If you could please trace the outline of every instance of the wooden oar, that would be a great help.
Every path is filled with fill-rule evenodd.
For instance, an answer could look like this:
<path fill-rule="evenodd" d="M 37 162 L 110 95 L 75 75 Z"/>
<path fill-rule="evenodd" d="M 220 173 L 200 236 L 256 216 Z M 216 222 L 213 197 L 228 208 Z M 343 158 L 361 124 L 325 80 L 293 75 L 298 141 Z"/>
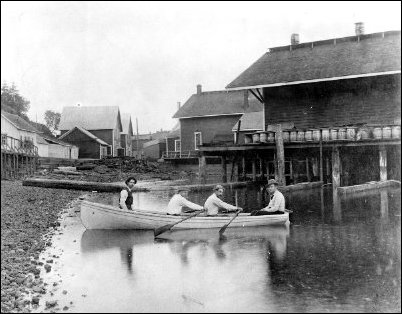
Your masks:
<path fill-rule="evenodd" d="M 238 210 L 229 222 L 220 229 L 219 232 L 220 237 L 222 237 L 224 232 L 225 232 L 226 229 L 230 224 L 238 215 L 241 211 L 242 210 Z M 238 196 L 237 191 L 236 189 L 235 196 L 236 207 L 238 207 Z"/>
<path fill-rule="evenodd" d="M 201 210 L 194 214 L 190 215 L 187 217 L 177 222 L 171 224 L 165 225 L 154 230 L 154 237 L 156 237 L 162 233 L 163 233 L 169 230 L 174 226 L 186 220 L 196 216 L 202 213 L 205 210 Z"/>

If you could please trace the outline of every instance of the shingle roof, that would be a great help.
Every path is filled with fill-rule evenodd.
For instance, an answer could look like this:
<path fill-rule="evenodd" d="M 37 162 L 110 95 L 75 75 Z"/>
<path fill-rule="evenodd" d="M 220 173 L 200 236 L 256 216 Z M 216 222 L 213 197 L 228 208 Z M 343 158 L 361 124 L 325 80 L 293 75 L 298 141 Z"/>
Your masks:
<path fill-rule="evenodd" d="M 69 130 L 77 126 L 83 128 L 87 130 L 114 129 L 116 126 L 117 118 L 118 120 L 120 132 L 122 129 L 119 106 L 68 106 L 68 107 L 64 107 L 61 115 L 61 119 L 59 127 L 60 130 Z"/>
<path fill-rule="evenodd" d="M 263 113 L 264 112 L 261 111 L 257 112 L 250 112 L 244 113 L 242 117 L 239 119 L 241 122 L 240 127 L 240 131 L 252 131 L 263 130 Z M 235 122 L 237 123 L 233 126 L 232 131 L 237 131 L 238 127 L 238 122 Z"/>
<path fill-rule="evenodd" d="M 123 131 L 120 133 L 127 134 L 131 134 L 132 137 L 133 133 L 133 129 L 132 125 L 131 116 L 127 113 L 122 113 L 121 116 L 122 127 Z"/>
<path fill-rule="evenodd" d="M 17 128 L 21 130 L 23 130 L 31 132 L 40 133 L 37 129 L 36 129 L 28 122 L 19 116 L 14 114 L 9 113 L 5 111 L 1 111 L 1 115 L 2 115 L 7 119 Z"/>
<path fill-rule="evenodd" d="M 73 128 L 58 138 L 61 139 L 65 138 L 65 137 L 76 129 L 77 129 L 84 134 L 93 139 L 97 142 L 102 145 L 109 146 L 111 146 L 105 142 L 97 137 L 93 134 L 87 130 L 83 129 L 85 128 L 77 127 L 73 127 Z"/>
<path fill-rule="evenodd" d="M 272 48 L 228 85 L 226 89 L 239 89 L 248 87 L 265 86 L 276 84 L 335 78 L 356 75 L 368 75 L 374 73 L 401 71 L 401 31 L 389 31 L 389 32 L 379 33 L 325 40 L 309 43 L 302 43 L 297 45 Z"/>
<path fill-rule="evenodd" d="M 60 139 L 44 134 L 41 137 L 47 142 L 51 144 L 56 144 L 64 146 L 76 146 L 74 145 L 60 140 Z"/>
<path fill-rule="evenodd" d="M 210 92 L 203 92 L 199 95 L 194 93 L 179 110 L 175 114 L 172 118 L 178 118 L 195 117 L 213 115 L 234 114 L 245 113 L 244 102 L 244 96 L 243 91 L 212 91 Z M 261 111 L 262 105 L 255 98 L 253 95 L 249 94 L 249 111 Z"/>

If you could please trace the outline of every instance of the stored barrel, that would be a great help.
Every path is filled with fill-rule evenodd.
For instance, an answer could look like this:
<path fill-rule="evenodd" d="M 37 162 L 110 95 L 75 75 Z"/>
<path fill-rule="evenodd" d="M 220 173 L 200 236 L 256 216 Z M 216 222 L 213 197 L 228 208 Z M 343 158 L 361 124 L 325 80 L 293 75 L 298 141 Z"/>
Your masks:
<path fill-rule="evenodd" d="M 306 130 L 305 133 L 305 140 L 308 141 L 312 141 L 312 130 Z"/>
<path fill-rule="evenodd" d="M 338 138 L 338 130 L 336 129 L 331 129 L 330 132 L 330 136 L 331 140 L 337 140 Z"/>
<path fill-rule="evenodd" d="M 331 138 L 330 137 L 329 129 L 322 129 L 322 139 L 323 141 L 327 141 Z"/>
<path fill-rule="evenodd" d="M 260 138 L 260 142 L 265 143 L 267 142 L 267 136 L 266 132 L 261 132 L 259 136 Z"/>
<path fill-rule="evenodd" d="M 374 139 L 382 139 L 382 129 L 383 128 L 377 127 L 373 129 L 373 135 Z"/>
<path fill-rule="evenodd" d="M 298 131 L 297 134 L 297 141 L 304 141 L 305 139 L 305 132 L 303 131 Z"/>
<path fill-rule="evenodd" d="M 392 128 L 391 135 L 392 133 L 392 138 L 394 138 L 399 139 L 400 137 L 400 126 L 393 126 Z"/>
<path fill-rule="evenodd" d="M 382 135 L 383 139 L 390 139 L 391 137 L 391 127 L 383 127 L 382 130 Z"/>
<path fill-rule="evenodd" d="M 346 139 L 346 130 L 345 128 L 341 128 L 339 129 L 338 130 L 338 139 L 341 140 Z"/>

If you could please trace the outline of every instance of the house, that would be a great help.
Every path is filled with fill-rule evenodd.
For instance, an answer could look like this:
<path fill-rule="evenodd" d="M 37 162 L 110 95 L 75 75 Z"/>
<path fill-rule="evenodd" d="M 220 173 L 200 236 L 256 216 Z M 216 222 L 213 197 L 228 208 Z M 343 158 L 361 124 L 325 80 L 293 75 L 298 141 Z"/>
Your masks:
<path fill-rule="evenodd" d="M 118 149 L 121 148 L 121 141 L 120 134 L 123 130 L 119 108 L 118 106 L 70 106 L 68 107 L 64 107 L 61 116 L 59 128 L 62 135 L 76 127 L 78 127 L 90 132 L 97 138 L 107 143 L 107 156 L 118 156 Z M 92 155 L 99 155 L 99 149 L 89 154 Z M 75 142 L 74 144 L 81 148 L 83 146 Z M 98 149 L 98 145 L 93 145 L 90 147 Z M 87 140 L 87 137 L 82 137 L 86 140 Z M 87 155 L 88 151 L 83 154 Z M 98 142 L 99 145 L 103 145 Z"/>
<path fill-rule="evenodd" d="M 263 121 L 263 111 L 257 111 L 255 112 L 247 112 L 243 114 L 239 120 L 235 124 L 232 129 L 234 143 L 243 143 L 245 140 L 245 134 L 250 133 L 262 131 L 264 130 Z M 240 123 L 240 128 L 238 127 Z M 239 137 L 237 140 L 237 135 Z"/>
<path fill-rule="evenodd" d="M 332 182 L 333 187 L 353 185 L 375 180 L 400 179 L 401 69 L 401 31 L 392 31 L 368 34 L 363 34 L 356 27 L 356 34 L 352 36 L 302 43 L 298 41 L 299 36 L 292 35 L 290 45 L 271 48 L 259 59 L 243 72 L 227 86 L 227 90 L 249 92 L 262 103 L 263 107 L 261 119 L 265 132 L 253 132 L 252 137 L 253 143 L 240 143 L 231 147 L 204 147 L 200 149 L 203 155 L 219 155 L 226 160 L 233 154 L 240 156 L 235 162 L 241 179 L 246 177 L 246 168 L 252 168 L 252 179 L 276 177 L 282 185 L 293 183 L 317 181 Z M 202 169 L 201 176 L 205 174 Z"/>
<path fill-rule="evenodd" d="M 64 142 L 72 144 L 79 148 L 78 154 L 78 158 L 100 159 L 108 155 L 107 151 L 111 152 L 111 145 L 107 143 L 101 139 L 97 137 L 92 133 L 80 127 L 75 127 L 70 130 L 59 137 L 58 139 Z"/>
<path fill-rule="evenodd" d="M 233 142 L 232 127 L 240 118 L 245 112 L 261 111 L 262 106 L 258 101 L 242 91 L 216 91 L 202 92 L 202 86 L 197 84 L 197 93 L 192 95 L 179 109 L 173 117 L 179 119 L 180 126 L 181 152 L 185 155 L 188 153 L 195 153 L 199 150 L 199 146 L 217 143 L 228 142 Z"/>
<path fill-rule="evenodd" d="M 180 135 L 180 125 L 178 122 L 173 128 L 166 136 L 166 151 L 164 155 L 163 154 L 163 158 L 173 158 L 179 156 L 180 156 L 181 149 L 180 144 L 181 144 Z"/>
<path fill-rule="evenodd" d="M 132 140 L 132 148 L 134 156 L 142 157 L 141 156 L 147 157 L 146 152 L 151 152 L 150 148 L 148 148 L 145 152 L 144 148 L 144 144 L 151 141 L 158 140 L 165 140 L 166 137 L 169 133 L 169 131 L 165 131 L 161 129 L 161 130 L 154 133 L 144 134 L 135 135 Z M 153 142 L 153 146 L 155 143 L 157 142 Z M 138 150 L 137 148 L 137 144 L 139 148 Z M 164 150 L 162 151 L 165 151 L 165 147 Z M 154 156 L 154 154 L 151 155 Z M 151 145 L 152 147 L 152 142 Z"/>
<path fill-rule="evenodd" d="M 38 135 L 37 141 L 38 145 L 38 153 L 40 157 L 60 158 L 67 159 L 79 159 L 79 150 L 78 146 L 65 142 L 46 134 Z"/>
<path fill-rule="evenodd" d="M 161 138 L 145 142 L 143 145 L 144 157 L 151 160 L 157 160 L 161 158 L 166 150 L 166 143 L 165 139 Z"/>
<path fill-rule="evenodd" d="M 37 147 L 37 134 L 40 132 L 32 126 L 29 122 L 17 115 L 1 110 L 1 129 L 2 141 L 5 141 L 5 138 L 8 137 L 15 139 L 19 141 L 19 145 L 24 146 L 28 146 Z"/>
<path fill-rule="evenodd" d="M 124 113 L 121 118 L 123 131 L 122 131 L 120 135 L 121 137 L 121 148 L 124 149 L 123 155 L 126 156 L 132 156 L 133 154 L 132 148 L 133 130 L 131 117 L 128 113 Z"/>

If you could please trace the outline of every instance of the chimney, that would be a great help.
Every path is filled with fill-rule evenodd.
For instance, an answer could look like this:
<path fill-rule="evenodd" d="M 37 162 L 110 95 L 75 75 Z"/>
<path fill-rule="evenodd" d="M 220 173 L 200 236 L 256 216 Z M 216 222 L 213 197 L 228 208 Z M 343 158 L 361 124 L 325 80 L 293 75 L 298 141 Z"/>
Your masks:
<path fill-rule="evenodd" d="M 179 110 L 181 106 L 181 102 L 177 102 L 177 106 L 178 110 Z"/>
<path fill-rule="evenodd" d="M 248 95 L 248 90 L 246 90 L 248 89 L 244 90 L 244 111 L 246 111 L 247 110 L 249 106 Z"/>
<path fill-rule="evenodd" d="M 200 95 L 202 92 L 202 86 L 203 85 L 199 84 L 197 86 L 197 95 Z"/>
<path fill-rule="evenodd" d="M 362 22 L 358 22 L 356 23 L 355 24 L 355 35 L 357 36 L 364 35 L 364 23 Z"/>
<path fill-rule="evenodd" d="M 291 36 L 291 45 L 298 45 L 299 43 L 299 34 L 295 33 L 294 32 Z"/>

